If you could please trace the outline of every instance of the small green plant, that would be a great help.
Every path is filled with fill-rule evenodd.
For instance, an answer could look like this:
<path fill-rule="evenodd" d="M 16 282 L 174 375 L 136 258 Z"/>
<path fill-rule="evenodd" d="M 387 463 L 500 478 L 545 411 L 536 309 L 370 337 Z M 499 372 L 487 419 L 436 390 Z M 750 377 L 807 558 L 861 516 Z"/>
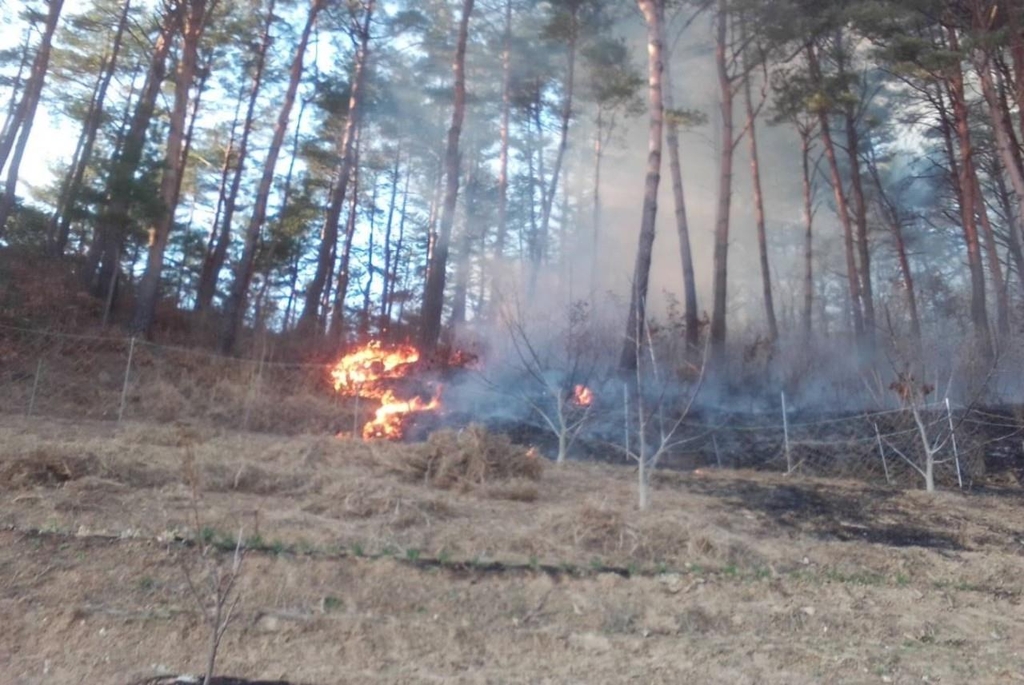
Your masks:
<path fill-rule="evenodd" d="M 910 578 L 906 575 L 901 573 L 897 575 L 895 581 L 898 586 L 904 587 L 910 585 Z"/>
<path fill-rule="evenodd" d="M 630 562 L 627 566 L 627 573 L 629 577 L 633 577 L 637 575 L 639 571 L 638 565 L 634 562 Z"/>
<path fill-rule="evenodd" d="M 276 555 L 279 556 L 287 551 L 286 546 L 283 541 L 279 540 L 275 540 L 271 542 L 270 547 L 271 551 Z"/>
<path fill-rule="evenodd" d="M 605 568 L 605 564 L 601 559 L 597 557 L 593 557 L 590 561 L 590 566 L 592 571 L 598 572 Z"/>
<path fill-rule="evenodd" d="M 450 552 L 446 550 L 442 550 L 438 555 L 438 561 L 442 566 L 446 566 L 450 565 L 452 560 Z"/>
<path fill-rule="evenodd" d="M 351 547 L 351 551 L 353 556 L 357 557 L 361 557 L 365 556 L 365 552 L 363 546 L 359 543 L 353 543 Z"/>
<path fill-rule="evenodd" d="M 143 576 L 139 581 L 139 589 L 143 591 L 148 592 L 155 588 L 156 582 L 153 578 L 148 576 Z"/>
<path fill-rule="evenodd" d="M 726 576 L 733 577 L 738 576 L 739 572 L 737 565 L 733 564 L 729 564 L 723 568 L 723 572 Z"/>
<path fill-rule="evenodd" d="M 760 580 L 765 580 L 770 578 L 772 574 L 771 569 L 763 566 L 760 566 L 755 569 L 754 574 L 755 579 Z"/>
<path fill-rule="evenodd" d="M 245 542 L 245 545 L 247 548 L 260 550 L 265 548 L 265 541 L 259 533 L 249 536 Z"/>
<path fill-rule="evenodd" d="M 338 610 L 342 605 L 342 601 L 338 597 L 332 596 L 326 596 L 323 600 L 322 605 L 325 613 Z"/>
<path fill-rule="evenodd" d="M 663 575 L 668 573 L 668 564 L 662 561 L 656 564 L 655 570 L 658 575 Z"/>
<path fill-rule="evenodd" d="M 212 527 L 208 526 L 204 526 L 201 530 L 200 535 L 200 539 L 204 544 L 208 544 L 212 543 L 215 538 L 217 534 L 216 530 Z"/>
<path fill-rule="evenodd" d="M 539 558 L 535 555 L 530 555 L 528 563 L 531 569 L 535 571 L 539 570 L 540 565 Z"/>
<path fill-rule="evenodd" d="M 406 551 L 406 559 L 411 562 L 417 562 L 420 558 L 420 550 L 413 548 L 408 548 Z"/>

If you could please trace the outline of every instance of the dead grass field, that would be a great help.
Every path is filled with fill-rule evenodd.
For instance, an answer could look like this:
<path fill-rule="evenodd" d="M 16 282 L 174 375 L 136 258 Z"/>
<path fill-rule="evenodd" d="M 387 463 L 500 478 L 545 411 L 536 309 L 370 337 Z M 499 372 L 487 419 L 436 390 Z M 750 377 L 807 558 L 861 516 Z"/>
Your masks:
<path fill-rule="evenodd" d="M 190 451 L 199 467 L 202 491 L 199 509 L 207 535 L 228 540 L 243 526 L 250 545 L 238 615 L 221 648 L 217 672 L 238 677 L 286 680 L 291 683 L 1003 683 L 1024 681 L 1024 515 L 1019 491 L 979 496 L 895 491 L 852 483 L 732 471 L 660 475 L 649 512 L 635 511 L 634 471 L 628 467 L 540 464 L 511 448 L 482 443 L 471 433 L 439 439 L 431 446 L 370 444 L 319 436 L 276 437 L 178 425 L 65 422 L 4 416 L 0 426 L 0 683 L 128 683 L 160 673 L 200 672 L 205 660 L 206 633 L 176 557 L 189 551 L 191 498 L 181 470 Z M 489 461 L 472 456 L 491 449 Z"/>

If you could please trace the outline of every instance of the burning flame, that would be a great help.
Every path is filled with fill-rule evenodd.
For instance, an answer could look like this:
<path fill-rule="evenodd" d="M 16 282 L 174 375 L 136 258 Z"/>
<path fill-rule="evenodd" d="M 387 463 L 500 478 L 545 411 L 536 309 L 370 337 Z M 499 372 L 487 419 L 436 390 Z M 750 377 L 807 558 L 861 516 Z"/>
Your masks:
<path fill-rule="evenodd" d="M 573 400 L 576 405 L 583 407 L 590 407 L 593 401 L 593 393 L 591 389 L 584 385 L 575 385 L 574 392 L 574 396 Z"/>
<path fill-rule="evenodd" d="M 330 375 L 335 390 L 345 396 L 375 399 L 380 401 L 380 407 L 375 411 L 374 418 L 362 427 L 362 437 L 366 440 L 380 438 L 396 440 L 403 438 L 405 422 L 410 414 L 437 410 L 441 405 L 439 385 L 429 401 L 417 395 L 407 400 L 400 399 L 388 382 L 407 377 L 420 357 L 419 351 L 411 345 L 402 345 L 385 349 L 379 341 L 373 341 L 346 355 L 331 368 Z"/>
<path fill-rule="evenodd" d="M 364 440 L 379 438 L 394 439 L 400 439 L 403 434 L 403 427 L 406 416 L 411 413 L 437 410 L 440 406 L 440 387 L 436 394 L 427 402 L 417 396 L 408 401 L 399 400 L 392 391 L 388 390 L 381 399 L 382 405 L 376 410 L 374 419 L 366 423 L 362 430 L 362 436 Z"/>
<path fill-rule="evenodd" d="M 379 341 L 373 341 L 345 356 L 331 369 L 331 375 L 335 390 L 343 394 L 351 396 L 357 395 L 382 399 L 386 390 L 379 385 L 381 380 L 400 378 L 408 374 L 412 364 L 420 359 L 420 352 L 410 345 L 399 346 L 389 350 L 384 349 Z"/>

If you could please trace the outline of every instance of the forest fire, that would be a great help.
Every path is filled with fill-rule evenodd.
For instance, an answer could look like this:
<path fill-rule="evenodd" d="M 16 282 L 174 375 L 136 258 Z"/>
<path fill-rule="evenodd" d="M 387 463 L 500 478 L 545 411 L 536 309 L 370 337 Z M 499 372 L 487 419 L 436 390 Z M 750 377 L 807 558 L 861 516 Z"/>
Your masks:
<path fill-rule="evenodd" d="M 405 424 L 411 414 L 437 410 L 441 405 L 440 393 L 442 389 L 438 385 L 428 401 L 415 392 L 409 399 L 401 399 L 396 392 L 395 383 L 411 374 L 420 358 L 419 350 L 409 344 L 386 348 L 378 341 L 373 341 L 346 355 L 333 366 L 330 372 L 335 390 L 345 396 L 379 400 L 381 406 L 375 410 L 374 417 L 363 426 L 361 433 L 364 440 L 381 438 L 395 440 L 403 438 Z"/>
<path fill-rule="evenodd" d="M 591 389 L 584 385 L 575 385 L 573 401 L 577 406 L 586 407 L 592 406 L 593 398 L 593 393 Z"/>

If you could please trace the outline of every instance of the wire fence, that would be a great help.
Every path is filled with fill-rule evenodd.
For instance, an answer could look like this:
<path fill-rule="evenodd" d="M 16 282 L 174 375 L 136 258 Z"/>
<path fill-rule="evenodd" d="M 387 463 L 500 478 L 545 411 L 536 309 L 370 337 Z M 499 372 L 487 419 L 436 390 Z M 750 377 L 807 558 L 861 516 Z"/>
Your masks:
<path fill-rule="evenodd" d="M 0 326 L 0 413 L 76 420 L 172 422 L 193 421 L 226 429 L 290 434 L 307 433 L 357 433 L 376 407 L 374 403 L 334 393 L 327 364 L 286 363 L 224 357 L 201 350 L 155 345 L 138 338 L 77 335 Z M 995 481 L 1016 486 L 1024 477 L 1024 418 L 1011 408 L 968 408 L 941 401 L 918 408 L 917 417 L 907 408 L 837 416 L 793 413 L 781 395 L 776 415 L 730 415 L 697 411 L 680 425 L 660 466 L 671 468 L 742 468 L 856 479 L 904 487 L 919 487 L 930 459 L 939 487 L 966 488 Z M 618 453 L 605 441 L 583 431 L 576 447 L 588 456 L 613 461 Z M 543 443 L 543 428 L 506 425 L 497 428 L 519 433 L 516 439 Z M 481 419 L 463 411 L 454 421 Z M 605 419 L 595 412 L 594 424 Z"/>

